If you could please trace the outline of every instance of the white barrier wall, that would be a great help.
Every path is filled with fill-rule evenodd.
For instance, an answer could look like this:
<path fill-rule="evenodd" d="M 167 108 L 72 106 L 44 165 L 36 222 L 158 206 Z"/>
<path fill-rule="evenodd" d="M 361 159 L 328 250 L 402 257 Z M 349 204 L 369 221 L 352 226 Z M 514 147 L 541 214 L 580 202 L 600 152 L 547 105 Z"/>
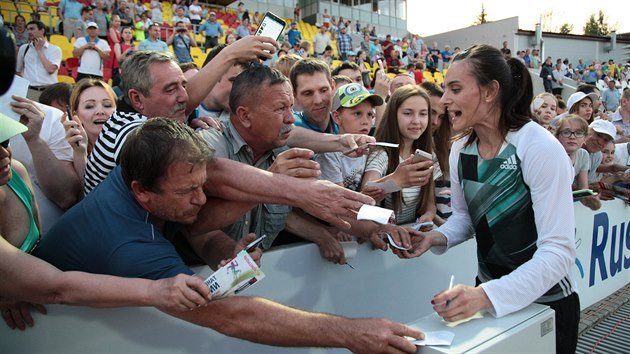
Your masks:
<path fill-rule="evenodd" d="M 446 288 L 451 274 L 455 274 L 455 282 L 473 285 L 476 272 L 476 246 L 474 241 L 469 241 L 440 256 L 429 253 L 413 260 L 400 260 L 389 252 L 373 251 L 366 245 L 360 245 L 357 257 L 349 261 L 356 268 L 331 264 L 322 260 L 316 246 L 312 244 L 289 247 L 264 253 L 262 269 L 267 274 L 265 279 L 246 291 L 246 295 L 264 296 L 294 307 L 355 317 L 384 317 L 404 323 L 412 322 L 432 312 L 430 301 L 433 295 Z M 150 353 L 348 353 L 344 350 L 277 348 L 255 344 L 227 337 L 213 331 L 171 317 L 151 308 L 101 309 L 55 305 L 47 306 L 49 315 L 34 314 L 36 326 L 24 332 L 12 331 L 4 324 L 0 323 L 0 353 Z M 574 275 L 578 279 L 583 308 L 608 295 L 628 283 L 630 276 L 630 208 L 619 201 L 605 202 L 601 211 L 593 212 L 576 203 L 577 234 L 576 241 L 578 253 Z M 210 273 L 207 268 L 201 271 L 205 276 Z"/>

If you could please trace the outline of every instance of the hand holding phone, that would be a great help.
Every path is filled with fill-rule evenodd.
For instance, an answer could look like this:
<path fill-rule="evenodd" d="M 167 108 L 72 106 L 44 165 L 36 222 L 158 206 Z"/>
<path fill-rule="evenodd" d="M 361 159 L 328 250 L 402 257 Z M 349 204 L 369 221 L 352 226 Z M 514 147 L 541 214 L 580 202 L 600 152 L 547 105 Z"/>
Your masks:
<path fill-rule="evenodd" d="M 284 29 L 286 25 L 285 21 L 276 15 L 270 12 L 267 12 L 264 17 L 256 31 L 255 35 L 260 36 L 264 36 L 273 38 L 274 40 L 278 40 Z"/>
<path fill-rule="evenodd" d="M 420 149 L 416 149 L 416 150 L 412 159 L 412 163 L 415 163 L 423 161 L 432 160 L 432 155 Z"/>

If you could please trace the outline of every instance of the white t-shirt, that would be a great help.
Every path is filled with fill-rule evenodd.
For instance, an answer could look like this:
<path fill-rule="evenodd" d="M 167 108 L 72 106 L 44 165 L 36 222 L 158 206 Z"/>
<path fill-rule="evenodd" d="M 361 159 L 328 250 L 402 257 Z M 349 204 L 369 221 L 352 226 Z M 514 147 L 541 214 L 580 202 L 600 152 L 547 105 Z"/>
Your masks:
<path fill-rule="evenodd" d="M 615 145 L 615 156 L 614 163 L 617 164 L 626 166 L 630 166 L 630 144 L 628 143 L 621 143 Z"/>
<path fill-rule="evenodd" d="M 16 71 L 18 72 L 24 70 L 23 77 L 30 82 L 30 86 L 45 86 L 57 83 L 58 78 L 56 69 L 55 73 L 49 74 L 38 55 L 37 51 L 31 43 L 20 46 L 18 53 Z M 61 63 L 62 57 L 61 49 L 57 46 L 47 42 L 43 46 L 43 51 L 44 55 L 52 64 L 56 65 L 58 70 Z"/>
<path fill-rule="evenodd" d="M 189 7 L 189 18 L 192 20 L 201 20 L 201 12 L 202 10 L 200 6 L 191 4 Z M 194 14 L 193 11 L 198 12 L 197 14 Z"/>
<path fill-rule="evenodd" d="M 80 65 L 78 69 L 79 73 L 94 75 L 99 76 L 103 76 L 103 61 L 99 54 L 96 50 L 86 49 L 81 56 L 80 61 Z M 96 45 L 104 52 L 109 53 L 111 49 L 107 42 L 100 39 L 96 39 Z M 75 40 L 74 48 L 81 48 L 87 44 L 85 37 L 82 37 Z"/>
<path fill-rule="evenodd" d="M 32 159 L 31 153 L 22 135 L 18 135 L 12 138 L 10 142 L 13 154 L 13 158 L 21 162 L 26 168 L 33 183 L 35 198 L 38 205 L 42 224 L 42 234 L 46 233 L 63 214 L 63 210 L 45 196 L 39 185 Z M 46 142 L 54 156 L 59 160 L 64 161 L 72 161 L 73 153 L 72 148 L 67 142 L 65 138 L 65 131 L 60 119 L 64 113 L 56 108 L 41 104 L 37 104 L 45 114 L 40 133 L 40 137 Z"/>

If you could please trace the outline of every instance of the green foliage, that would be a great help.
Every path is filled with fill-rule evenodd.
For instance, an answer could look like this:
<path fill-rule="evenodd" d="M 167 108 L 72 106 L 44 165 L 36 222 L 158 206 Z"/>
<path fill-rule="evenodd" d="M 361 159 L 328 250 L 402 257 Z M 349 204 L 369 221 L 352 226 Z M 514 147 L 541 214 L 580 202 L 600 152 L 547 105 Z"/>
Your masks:
<path fill-rule="evenodd" d="M 560 27 L 559 32 L 559 33 L 564 34 L 568 34 L 572 32 L 574 28 L 573 24 L 565 23 Z"/>
<path fill-rule="evenodd" d="M 598 14 L 591 14 L 588 20 L 583 29 L 585 35 L 600 36 L 607 36 L 610 32 L 609 26 L 605 15 L 601 9 Z"/>

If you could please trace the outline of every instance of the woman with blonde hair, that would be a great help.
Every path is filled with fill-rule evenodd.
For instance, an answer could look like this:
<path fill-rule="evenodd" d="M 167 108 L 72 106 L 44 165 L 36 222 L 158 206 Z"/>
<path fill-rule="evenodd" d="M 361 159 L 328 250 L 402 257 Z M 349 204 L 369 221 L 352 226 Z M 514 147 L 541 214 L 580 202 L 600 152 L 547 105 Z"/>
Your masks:
<path fill-rule="evenodd" d="M 556 97 L 552 94 L 547 92 L 543 92 L 536 96 L 532 102 L 530 107 L 533 116 L 538 124 L 553 132 L 553 128 L 550 123 L 553 118 L 557 115 L 556 111 L 557 105 L 557 101 Z"/>
<path fill-rule="evenodd" d="M 80 179 L 83 180 L 88 155 L 92 152 L 95 143 L 102 129 L 103 125 L 109 118 L 116 108 L 116 95 L 111 87 L 106 83 L 100 80 L 94 79 L 82 79 L 74 88 L 70 98 L 70 116 L 63 123 L 66 130 L 66 139 L 73 149 L 73 162 L 75 170 Z"/>

